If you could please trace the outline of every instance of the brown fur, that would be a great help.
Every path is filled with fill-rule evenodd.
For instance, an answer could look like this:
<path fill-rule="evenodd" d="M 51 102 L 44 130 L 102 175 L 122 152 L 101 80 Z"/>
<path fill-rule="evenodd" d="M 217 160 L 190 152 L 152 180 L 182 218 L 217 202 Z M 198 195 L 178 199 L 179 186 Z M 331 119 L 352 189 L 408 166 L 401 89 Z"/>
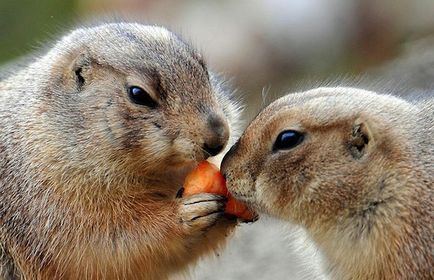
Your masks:
<path fill-rule="evenodd" d="M 237 143 L 223 159 L 222 170 L 227 177 L 229 190 L 238 198 L 248 203 L 258 211 L 304 226 L 325 256 L 329 273 L 335 279 L 434 279 L 434 180 L 433 121 L 434 103 L 430 94 L 427 100 L 410 103 L 394 97 L 351 88 L 320 88 L 306 92 L 288 95 L 276 101 L 262 111 L 248 127 Z M 272 151 L 273 143 L 280 132 L 288 129 L 302 132 L 305 137 L 303 142 L 292 149 Z"/>
<path fill-rule="evenodd" d="M 48 53 L 0 83 L 0 254 L 1 276 L 5 279 L 166 279 L 171 273 L 183 270 L 202 256 L 220 247 L 236 223 L 222 217 L 224 202 L 220 196 L 201 194 L 185 198 L 175 198 L 175 194 L 182 184 L 186 174 L 200 161 L 210 156 L 201 147 L 210 141 L 219 141 L 224 145 L 236 129 L 237 107 L 217 78 L 208 71 L 200 55 L 178 37 L 163 28 L 135 24 L 119 23 L 79 29 L 62 38 Z M 133 103 L 128 97 L 127 88 L 134 85 L 144 88 L 158 105 L 154 108 Z M 215 132 L 217 124 L 221 132 Z"/>

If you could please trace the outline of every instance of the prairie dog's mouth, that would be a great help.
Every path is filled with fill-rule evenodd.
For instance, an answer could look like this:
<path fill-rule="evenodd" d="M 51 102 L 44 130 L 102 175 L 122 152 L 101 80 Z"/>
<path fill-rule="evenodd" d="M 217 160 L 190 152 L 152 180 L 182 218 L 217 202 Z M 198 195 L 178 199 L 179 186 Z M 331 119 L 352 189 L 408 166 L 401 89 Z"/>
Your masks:
<path fill-rule="evenodd" d="M 250 210 L 255 212 L 258 213 L 266 213 L 268 212 L 265 207 L 258 202 L 254 195 L 250 194 L 244 194 L 231 192 L 232 195 L 238 200 L 247 205 Z"/>
<path fill-rule="evenodd" d="M 163 184 L 167 187 L 169 187 L 170 191 L 178 191 L 171 188 L 176 187 L 182 187 L 184 183 L 185 179 L 189 173 L 193 171 L 197 166 L 198 162 L 191 160 L 187 161 L 185 160 L 183 161 L 169 162 L 158 168 L 151 174 L 149 175 L 151 179 L 156 181 L 158 185 L 159 184 Z"/>
<path fill-rule="evenodd" d="M 192 166 L 193 166 L 193 168 L 197 166 L 198 162 L 199 161 L 191 160 L 175 160 L 170 163 L 170 168 L 173 169 L 179 169 L 188 168 Z"/>
<path fill-rule="evenodd" d="M 238 200 L 244 203 L 249 204 L 253 203 L 254 199 L 253 197 L 248 195 L 242 194 L 235 192 L 230 191 L 231 194 Z"/>
<path fill-rule="evenodd" d="M 185 178 L 189 173 L 193 171 L 193 170 L 198 164 L 198 162 L 196 161 L 190 160 L 192 161 L 187 161 L 179 162 L 172 164 L 171 165 L 169 168 L 172 173 L 176 176 L 176 175 L 183 178 L 181 179 L 185 179 Z"/>
<path fill-rule="evenodd" d="M 244 203 L 249 204 L 253 202 L 255 200 L 254 197 L 251 193 L 246 193 L 242 191 L 239 190 L 239 188 L 234 189 L 229 186 L 228 182 L 231 183 L 229 182 L 231 181 L 227 181 L 227 185 L 229 192 L 238 200 L 239 200 Z"/>

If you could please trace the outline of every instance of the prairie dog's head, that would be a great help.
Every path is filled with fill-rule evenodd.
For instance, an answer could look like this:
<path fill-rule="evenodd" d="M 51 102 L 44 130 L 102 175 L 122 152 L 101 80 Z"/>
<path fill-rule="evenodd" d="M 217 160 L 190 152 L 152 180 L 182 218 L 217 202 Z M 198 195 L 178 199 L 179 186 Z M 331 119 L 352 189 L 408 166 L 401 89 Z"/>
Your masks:
<path fill-rule="evenodd" d="M 203 59 L 199 53 L 176 35 L 163 28 L 130 23 L 115 23 L 89 28 L 78 29 L 63 38 L 43 59 L 49 67 L 41 105 L 46 117 L 44 125 L 49 122 L 50 129 L 56 128 L 57 133 L 50 132 L 55 139 L 48 143 L 62 149 L 67 163 L 88 168 L 117 169 L 127 173 L 146 175 L 167 172 L 171 169 L 182 169 L 221 152 L 229 140 L 237 108 L 212 74 L 208 71 Z"/>
<path fill-rule="evenodd" d="M 259 211 L 309 227 L 326 223 L 336 224 L 337 220 L 354 215 L 363 215 L 379 206 L 392 196 L 390 188 L 401 175 L 411 151 L 409 147 L 413 137 L 410 132 L 412 124 L 408 117 L 414 109 L 411 105 L 396 98 L 352 88 L 320 88 L 311 91 L 288 95 L 276 101 L 262 111 L 250 125 L 225 157 L 222 164 L 222 171 L 226 177 L 229 190 L 238 198 L 250 204 Z"/>

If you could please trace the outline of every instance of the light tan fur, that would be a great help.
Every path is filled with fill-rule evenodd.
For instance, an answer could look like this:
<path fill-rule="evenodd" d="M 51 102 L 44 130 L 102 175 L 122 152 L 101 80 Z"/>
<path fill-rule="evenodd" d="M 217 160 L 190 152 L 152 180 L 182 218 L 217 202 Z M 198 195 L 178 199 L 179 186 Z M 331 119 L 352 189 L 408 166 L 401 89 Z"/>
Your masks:
<path fill-rule="evenodd" d="M 0 83 L 0 250 L 1 276 L 5 279 L 164 279 L 174 272 L 182 271 L 200 257 L 220 247 L 236 223 L 223 218 L 224 201 L 221 196 L 201 194 L 185 198 L 175 198 L 177 190 L 181 187 L 186 174 L 200 161 L 209 157 L 203 145 L 213 141 L 224 146 L 237 128 L 238 107 L 221 81 L 208 70 L 199 53 L 177 36 L 163 28 L 132 23 L 114 23 L 75 30 L 56 43 L 49 52 Z M 156 108 L 132 103 L 127 93 L 129 86 L 139 86 L 147 91 L 156 104 Z"/>
<path fill-rule="evenodd" d="M 321 88 L 285 96 L 265 108 L 248 127 L 239 140 L 225 157 L 222 164 L 222 170 L 226 176 L 229 190 L 238 198 L 249 204 L 256 210 L 305 227 L 308 233 L 326 257 L 328 272 L 333 279 L 434 279 L 434 152 L 433 148 L 434 104 L 431 92 L 424 99 L 408 102 L 390 95 L 382 95 L 360 89 L 335 87 L 337 88 Z M 303 133 L 305 139 L 292 149 L 273 150 L 273 145 L 279 133 L 286 130 L 294 130 Z"/>

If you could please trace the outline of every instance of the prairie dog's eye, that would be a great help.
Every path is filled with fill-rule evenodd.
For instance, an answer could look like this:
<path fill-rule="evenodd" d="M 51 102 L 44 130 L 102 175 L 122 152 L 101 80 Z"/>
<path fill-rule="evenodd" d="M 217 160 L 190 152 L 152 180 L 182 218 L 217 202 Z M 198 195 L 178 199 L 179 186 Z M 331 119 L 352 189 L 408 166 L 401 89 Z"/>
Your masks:
<path fill-rule="evenodd" d="M 132 102 L 133 102 L 140 105 L 144 105 L 148 107 L 153 108 L 157 107 L 157 103 L 152 98 L 145 90 L 137 86 L 130 86 L 132 87 L 128 87 L 128 94 Z"/>
<path fill-rule="evenodd" d="M 293 130 L 285 130 L 280 133 L 277 137 L 273 146 L 273 151 L 284 150 L 288 150 L 293 148 L 300 144 L 304 139 L 304 135 L 301 133 L 297 131 Z"/>

